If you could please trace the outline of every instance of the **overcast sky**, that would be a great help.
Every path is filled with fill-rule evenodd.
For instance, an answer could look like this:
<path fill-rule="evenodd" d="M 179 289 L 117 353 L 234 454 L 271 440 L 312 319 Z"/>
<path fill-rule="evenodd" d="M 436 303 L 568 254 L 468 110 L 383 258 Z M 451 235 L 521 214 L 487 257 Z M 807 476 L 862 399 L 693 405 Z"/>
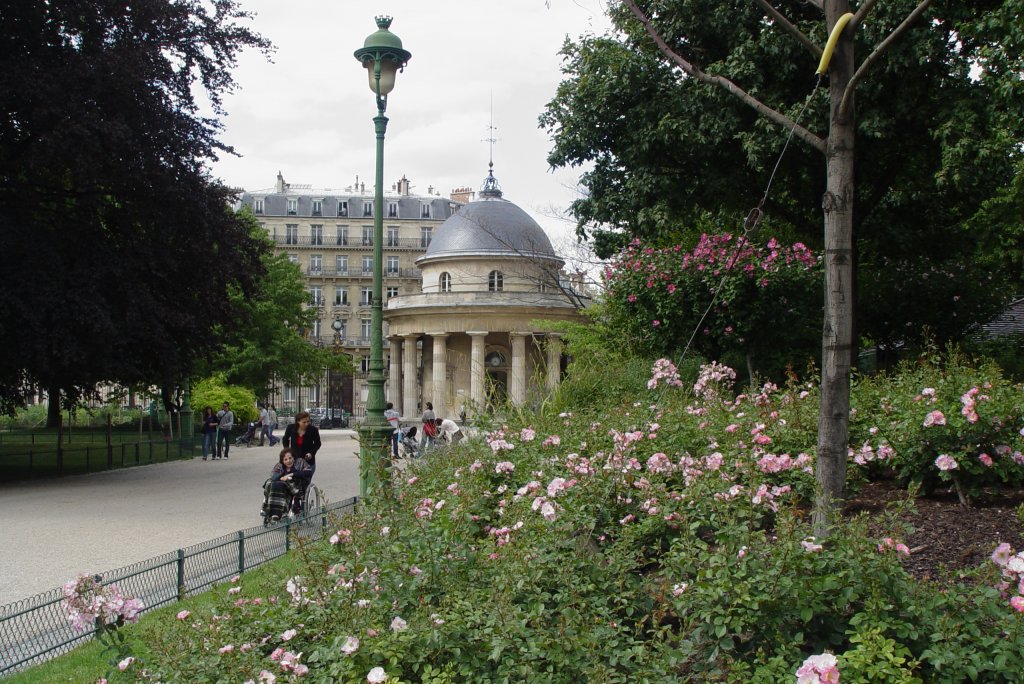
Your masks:
<path fill-rule="evenodd" d="M 384 172 L 385 190 L 405 174 L 412 182 L 414 194 L 425 194 L 431 185 L 445 197 L 457 186 L 479 187 L 487 172 L 489 127 L 493 99 L 494 170 L 505 196 L 535 217 L 558 247 L 573 225 L 548 216 L 566 208 L 574 197 L 579 170 L 550 171 L 545 158 L 552 144 L 536 122 L 562 78 L 558 53 L 566 36 L 604 32 L 608 24 L 602 0 L 389 0 L 368 3 L 345 0 L 239 0 L 242 7 L 257 14 L 251 26 L 274 43 L 277 49 L 270 63 L 256 52 L 244 53 L 234 74 L 240 88 L 225 99 L 226 129 L 221 139 L 243 156 L 225 158 L 213 165 L 213 173 L 229 185 L 255 191 L 273 186 L 278 170 L 289 183 L 339 189 L 354 183 L 357 175 L 369 187 L 373 184 L 375 141 L 372 119 L 377 111 L 365 72 L 352 54 L 375 29 L 375 15 L 393 15 L 392 29 L 413 56 L 389 98 Z"/>

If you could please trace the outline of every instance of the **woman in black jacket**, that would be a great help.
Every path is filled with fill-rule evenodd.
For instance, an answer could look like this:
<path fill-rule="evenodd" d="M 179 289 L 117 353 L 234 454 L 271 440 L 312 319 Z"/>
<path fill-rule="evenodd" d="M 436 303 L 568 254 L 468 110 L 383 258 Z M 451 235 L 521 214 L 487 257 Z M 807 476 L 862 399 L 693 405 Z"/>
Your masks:
<path fill-rule="evenodd" d="M 322 444 L 318 429 L 311 424 L 310 414 L 304 410 L 295 415 L 295 422 L 287 426 L 281 441 L 283 447 L 292 451 L 296 458 L 302 458 L 315 473 L 316 466 L 316 454 Z"/>

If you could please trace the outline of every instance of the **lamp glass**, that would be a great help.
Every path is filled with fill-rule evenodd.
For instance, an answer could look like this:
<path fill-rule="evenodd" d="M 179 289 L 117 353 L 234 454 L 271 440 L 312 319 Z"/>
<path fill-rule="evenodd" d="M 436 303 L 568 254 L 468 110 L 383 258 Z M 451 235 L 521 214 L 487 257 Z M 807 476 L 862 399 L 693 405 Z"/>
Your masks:
<path fill-rule="evenodd" d="M 392 91 L 395 85 L 396 75 L 399 67 L 398 63 L 390 59 L 380 59 L 380 72 L 379 91 L 378 93 L 374 61 L 369 59 L 364 62 L 368 75 L 368 80 L 371 91 L 380 96 L 386 96 Z"/>

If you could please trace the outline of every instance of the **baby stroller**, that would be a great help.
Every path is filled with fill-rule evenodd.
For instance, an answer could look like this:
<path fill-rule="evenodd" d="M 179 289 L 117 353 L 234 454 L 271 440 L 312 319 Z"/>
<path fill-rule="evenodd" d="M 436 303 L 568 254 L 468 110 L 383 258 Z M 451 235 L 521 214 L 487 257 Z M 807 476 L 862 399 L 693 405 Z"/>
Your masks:
<path fill-rule="evenodd" d="M 417 441 L 417 430 L 416 426 L 410 426 L 404 430 L 399 429 L 399 439 L 401 447 L 401 454 L 403 458 L 417 458 L 419 455 L 419 449 Z"/>
<path fill-rule="evenodd" d="M 257 434 L 258 426 L 256 422 L 249 422 L 247 431 L 236 439 L 235 446 L 242 446 L 251 447 L 253 443 L 257 438 Z"/>

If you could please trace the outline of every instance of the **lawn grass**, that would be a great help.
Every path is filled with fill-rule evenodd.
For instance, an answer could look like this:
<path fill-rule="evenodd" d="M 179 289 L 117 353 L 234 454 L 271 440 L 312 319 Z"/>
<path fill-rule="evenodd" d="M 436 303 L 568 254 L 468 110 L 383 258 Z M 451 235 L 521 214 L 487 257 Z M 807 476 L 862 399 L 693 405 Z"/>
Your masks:
<path fill-rule="evenodd" d="M 2 680 L 4 684 L 51 684 L 59 682 L 90 683 L 104 676 L 111 667 L 100 643 L 91 640 L 72 651 L 17 674 L 10 675 Z M 125 630 L 131 654 L 144 661 L 149 653 L 147 642 L 163 630 L 168 623 L 175 620 L 175 615 L 182 610 L 188 610 L 195 614 L 209 613 L 217 603 L 217 593 L 225 591 L 218 585 L 203 593 L 144 614 L 137 624 L 127 626 Z M 287 578 L 295 574 L 302 561 L 294 550 L 259 567 L 245 572 L 244 577 L 246 587 L 267 595 L 280 592 Z"/>
<path fill-rule="evenodd" d="M 113 433 L 109 447 L 105 440 L 105 433 L 100 433 L 101 440 L 87 440 L 83 434 L 70 443 L 64 442 L 61 449 L 61 461 L 58 461 L 56 435 L 33 433 L 34 441 L 12 440 L 8 432 L 0 446 L 0 482 L 32 478 L 79 474 L 194 457 L 201 451 L 200 437 L 166 440 L 157 435 L 154 441 L 150 441 L 147 432 L 140 441 L 138 432 Z"/>

